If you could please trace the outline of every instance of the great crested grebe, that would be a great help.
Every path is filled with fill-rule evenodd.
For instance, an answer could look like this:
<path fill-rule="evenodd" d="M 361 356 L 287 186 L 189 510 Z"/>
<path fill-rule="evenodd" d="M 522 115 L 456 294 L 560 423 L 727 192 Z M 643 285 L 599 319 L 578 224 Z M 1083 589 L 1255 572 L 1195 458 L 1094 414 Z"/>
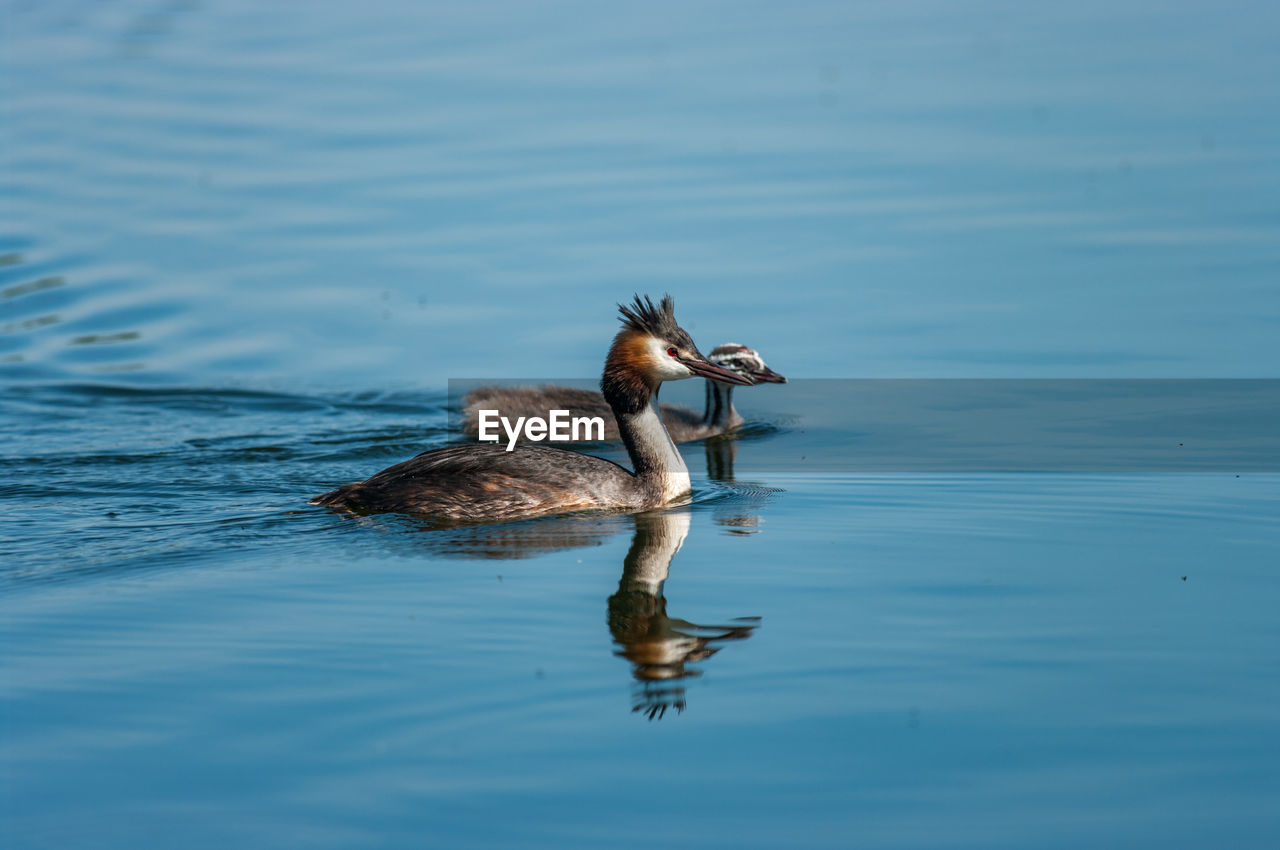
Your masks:
<path fill-rule="evenodd" d="M 609 413 L 609 405 L 601 394 L 590 390 L 560 386 L 514 387 L 482 386 L 464 396 L 463 432 L 474 437 L 478 432 L 478 410 L 494 408 L 510 419 L 522 416 L 548 418 L 551 410 L 568 410 L 571 417 L 598 416 L 605 420 L 603 441 L 616 441 L 620 438 L 617 427 Z M 659 404 L 660 414 L 671 438 L 678 443 L 714 436 L 736 428 L 744 422 L 732 403 L 733 385 L 709 377 L 706 381 L 706 404 L 702 415 L 686 407 L 663 403 Z M 751 383 L 787 383 L 787 378 L 769 368 L 758 352 L 740 344 L 728 343 L 711 350 L 709 361 L 746 379 Z"/>
<path fill-rule="evenodd" d="M 668 294 L 657 307 L 648 297 L 636 296 L 632 306 L 619 305 L 623 323 L 608 352 L 601 382 L 603 396 L 611 408 L 635 472 L 605 459 L 553 447 L 523 444 L 510 451 L 498 444 L 472 444 L 433 449 L 378 473 L 364 481 L 345 485 L 311 500 L 313 504 L 361 512 L 403 512 L 461 521 L 491 521 L 594 508 L 636 510 L 664 506 L 691 491 L 688 469 L 657 414 L 653 400 L 662 382 L 700 376 L 745 386 L 750 381 L 707 360 L 675 320 L 673 301 Z"/>

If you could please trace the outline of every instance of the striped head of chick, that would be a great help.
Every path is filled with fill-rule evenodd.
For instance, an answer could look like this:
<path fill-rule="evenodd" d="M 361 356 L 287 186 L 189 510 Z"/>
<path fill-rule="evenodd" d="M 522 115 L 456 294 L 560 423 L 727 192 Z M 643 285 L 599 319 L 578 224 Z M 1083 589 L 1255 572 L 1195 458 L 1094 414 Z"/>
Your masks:
<path fill-rule="evenodd" d="M 708 359 L 714 364 L 720 366 L 748 379 L 753 383 L 787 383 L 787 378 L 769 367 L 757 351 L 738 343 L 727 343 L 716 347 L 711 352 Z"/>

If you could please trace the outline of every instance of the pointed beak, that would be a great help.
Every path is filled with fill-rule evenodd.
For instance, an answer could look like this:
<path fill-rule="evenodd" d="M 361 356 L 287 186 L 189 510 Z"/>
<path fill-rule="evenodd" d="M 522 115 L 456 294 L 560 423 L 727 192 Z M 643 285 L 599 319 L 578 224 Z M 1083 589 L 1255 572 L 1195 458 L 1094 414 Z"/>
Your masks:
<path fill-rule="evenodd" d="M 752 379 L 757 383 L 775 383 L 784 384 L 788 382 L 786 377 L 765 366 L 758 370 L 752 370 L 750 374 Z"/>
<path fill-rule="evenodd" d="M 747 386 L 752 385 L 753 381 L 736 373 L 711 363 L 703 359 L 691 358 L 679 358 L 680 362 L 692 371 L 697 376 L 707 378 L 729 384 Z"/>

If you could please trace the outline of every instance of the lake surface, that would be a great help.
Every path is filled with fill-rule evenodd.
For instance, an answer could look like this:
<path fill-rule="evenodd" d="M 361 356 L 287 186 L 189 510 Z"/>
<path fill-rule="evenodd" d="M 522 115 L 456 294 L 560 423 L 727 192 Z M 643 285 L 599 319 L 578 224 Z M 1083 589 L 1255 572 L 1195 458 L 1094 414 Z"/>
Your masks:
<path fill-rule="evenodd" d="M 1071 847 L 1273 847 L 1280 839 L 1280 448 L 1280 57 L 1273 5 L 951 4 L 651 4 L 643 5 L 126 3 L 7 3 L 0 12 L 0 842 L 6 847 Z M 737 391 L 748 424 L 735 439 L 683 445 L 695 484 L 689 504 L 638 516 L 574 516 L 442 531 L 405 516 L 350 517 L 307 505 L 308 497 L 454 439 L 458 380 L 594 380 L 615 327 L 614 304 L 635 292 L 674 293 L 678 317 L 704 350 L 731 339 L 755 347 L 793 383 Z M 687 381 L 662 396 L 696 405 L 702 389 Z"/>

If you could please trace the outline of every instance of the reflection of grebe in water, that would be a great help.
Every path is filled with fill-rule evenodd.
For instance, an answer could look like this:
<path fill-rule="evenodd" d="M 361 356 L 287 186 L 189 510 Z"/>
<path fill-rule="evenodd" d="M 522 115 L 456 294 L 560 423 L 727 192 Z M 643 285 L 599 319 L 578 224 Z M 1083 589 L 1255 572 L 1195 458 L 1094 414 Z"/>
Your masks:
<path fill-rule="evenodd" d="M 673 300 L 667 295 L 658 306 L 637 296 L 632 306 L 620 307 L 624 325 L 614 340 L 607 357 L 601 385 L 631 459 L 634 472 L 601 458 L 552 447 L 525 444 L 510 452 L 498 444 L 471 444 L 435 449 L 384 470 L 366 480 L 348 484 L 313 499 L 313 504 L 360 512 L 404 512 L 462 521 L 506 520 L 549 513 L 588 509 L 642 510 L 668 504 L 690 493 L 690 475 L 652 402 L 662 382 L 699 376 L 747 386 L 751 381 L 709 362 L 675 321 Z"/>
<path fill-rule="evenodd" d="M 589 390 L 562 386 L 516 387 L 483 386 L 469 392 L 464 398 L 463 432 L 474 437 L 478 432 L 479 409 L 494 409 L 512 421 L 519 417 L 549 418 L 551 410 L 566 410 L 571 417 L 599 417 L 605 420 L 603 440 L 611 442 L 621 438 L 605 398 L 600 393 Z M 704 411 L 700 414 L 686 407 L 663 403 L 659 405 L 660 415 L 672 439 L 677 443 L 700 439 L 724 433 L 738 427 L 744 421 L 733 405 L 733 385 L 709 377 L 706 381 L 706 401 Z M 743 377 L 750 383 L 787 383 L 786 378 L 768 367 L 759 353 L 743 345 L 731 343 L 713 349 L 708 358 L 710 362 Z"/>
<path fill-rule="evenodd" d="M 616 646 L 615 654 L 632 662 L 634 675 L 633 710 L 657 719 L 672 707 L 681 712 L 685 706 L 684 679 L 699 675 L 695 664 L 717 653 L 727 641 L 748 638 L 759 625 L 759 617 L 736 618 L 723 625 L 706 626 L 667 616 L 663 585 L 673 558 L 686 538 L 693 517 L 689 508 L 620 515 L 565 514 L 499 524 L 473 524 L 443 528 L 427 522 L 420 533 L 378 535 L 397 553 L 474 560 L 522 560 L 569 549 L 600 547 L 629 526 L 634 528 L 632 542 L 626 555 L 617 591 L 608 600 L 608 625 Z"/>
<path fill-rule="evenodd" d="M 718 626 L 702 625 L 667 616 L 663 587 L 672 559 L 683 543 L 690 525 L 690 514 L 686 511 L 635 514 L 636 529 L 632 545 L 626 557 L 618 591 L 608 600 L 608 626 L 619 648 L 616 653 L 633 663 L 633 674 L 639 685 L 633 700 L 633 711 L 646 714 L 650 719 L 662 717 L 672 706 L 680 713 L 685 707 L 684 679 L 700 675 L 697 669 L 687 665 L 705 660 L 720 650 L 727 641 L 748 638 L 759 625 L 759 618 L 736 618 L 731 624 Z"/>

